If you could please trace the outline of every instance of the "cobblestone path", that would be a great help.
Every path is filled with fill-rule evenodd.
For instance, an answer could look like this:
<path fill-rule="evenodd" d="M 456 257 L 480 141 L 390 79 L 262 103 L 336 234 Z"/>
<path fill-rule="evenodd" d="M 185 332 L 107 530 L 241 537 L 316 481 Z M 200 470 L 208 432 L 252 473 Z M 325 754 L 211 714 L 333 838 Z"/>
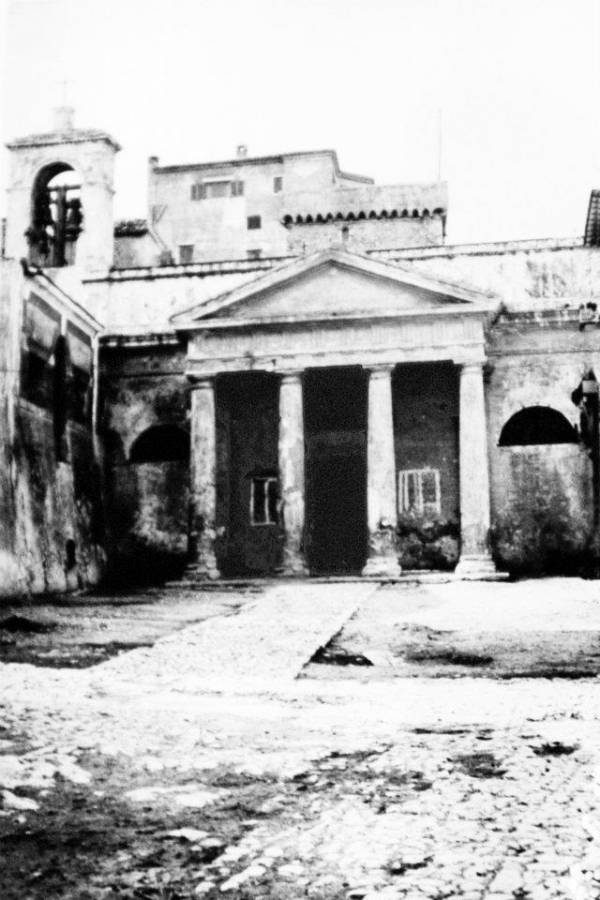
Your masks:
<path fill-rule="evenodd" d="M 329 640 L 355 612 L 359 604 L 378 589 L 376 584 L 344 583 L 327 585 L 327 590 L 315 583 L 288 583 L 268 588 L 260 598 L 245 605 L 237 615 L 212 619 L 190 627 L 160 640 L 152 648 L 142 648 L 98 666 L 94 683 L 106 688 L 118 681 L 129 683 L 134 675 L 137 691 L 144 681 L 152 691 L 159 686 L 176 685 L 180 689 L 241 691 L 272 690 L 274 686 L 293 680 L 318 648 Z"/>
<path fill-rule="evenodd" d="M 507 682 L 470 678 L 398 679 L 392 683 L 319 682 L 294 678 L 307 655 L 349 616 L 360 596 L 337 584 L 328 605 L 291 585 L 243 608 L 239 615 L 194 626 L 156 645 L 156 653 L 136 651 L 90 670 L 60 671 L 15 664 L 0 666 L 0 792 L 4 798 L 0 821 L 16 840 L 39 842 L 45 803 L 65 784 L 78 784 L 80 810 L 118 796 L 118 822 L 126 815 L 179 816 L 173 838 L 173 824 L 145 832 L 144 854 L 122 844 L 94 858 L 83 892 L 45 893 L 38 872 L 21 872 L 18 892 L 5 900 L 141 900 L 145 898 L 311 900 L 598 900 L 600 896 L 600 684 L 599 680 L 517 679 Z M 206 636 L 225 636 L 237 638 L 237 651 L 228 655 Z M 318 624 L 306 625 L 306 605 L 319 603 Z M 175 878 L 172 893 L 160 886 L 165 871 Z M 218 665 L 229 679 L 218 680 Z"/>

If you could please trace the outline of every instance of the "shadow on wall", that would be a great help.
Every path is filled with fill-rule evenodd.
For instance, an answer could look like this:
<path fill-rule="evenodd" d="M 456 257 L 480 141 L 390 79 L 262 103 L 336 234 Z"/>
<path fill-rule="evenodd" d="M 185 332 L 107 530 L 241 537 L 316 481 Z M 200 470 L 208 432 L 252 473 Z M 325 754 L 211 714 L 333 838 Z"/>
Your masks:
<path fill-rule="evenodd" d="M 110 540 L 105 585 L 112 589 L 155 584 L 180 578 L 188 561 L 189 455 L 189 433 L 175 425 L 157 425 L 144 431 L 133 444 L 128 462 L 119 457 L 119 446 L 112 447 L 111 436 L 115 444 L 115 435 L 108 435 L 108 512 Z"/>
<path fill-rule="evenodd" d="M 498 566 L 514 575 L 578 574 L 585 565 L 591 525 L 591 465 L 579 447 L 577 432 L 563 415 L 550 407 L 535 406 L 520 410 L 507 421 L 500 434 L 497 462 L 502 475 L 502 496 L 501 512 L 496 515 L 491 532 L 492 551 Z"/>

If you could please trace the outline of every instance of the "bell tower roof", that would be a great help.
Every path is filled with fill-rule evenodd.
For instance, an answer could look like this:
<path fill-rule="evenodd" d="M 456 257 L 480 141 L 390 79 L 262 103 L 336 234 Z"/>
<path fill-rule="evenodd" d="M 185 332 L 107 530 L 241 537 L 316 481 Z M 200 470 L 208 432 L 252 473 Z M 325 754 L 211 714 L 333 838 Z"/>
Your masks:
<path fill-rule="evenodd" d="M 74 111 L 72 107 L 64 105 L 54 109 L 54 129 L 48 132 L 32 134 L 11 140 L 5 146 L 11 150 L 36 147 L 93 142 L 103 142 L 109 145 L 115 153 L 122 148 L 107 132 L 98 129 L 80 128 L 75 128 L 73 124 Z"/>

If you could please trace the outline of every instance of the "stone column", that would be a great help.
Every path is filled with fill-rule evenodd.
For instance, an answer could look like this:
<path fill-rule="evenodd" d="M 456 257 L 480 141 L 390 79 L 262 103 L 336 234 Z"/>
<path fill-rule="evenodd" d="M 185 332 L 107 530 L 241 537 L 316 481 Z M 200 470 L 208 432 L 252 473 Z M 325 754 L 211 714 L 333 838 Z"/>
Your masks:
<path fill-rule="evenodd" d="M 305 496 L 305 451 L 302 378 L 300 372 L 282 374 L 279 401 L 279 444 L 278 449 L 282 521 L 284 532 L 282 574 L 289 576 L 303 576 L 308 574 L 304 556 Z"/>
<path fill-rule="evenodd" d="M 392 377 L 393 365 L 384 365 L 371 368 L 369 372 L 367 441 L 367 502 L 368 556 L 362 575 L 377 577 L 397 577 L 400 573 L 396 542 L 397 512 L 396 464 L 395 457 L 392 400 Z"/>
<path fill-rule="evenodd" d="M 461 554 L 455 573 L 459 577 L 476 579 L 496 574 L 496 570 L 490 554 L 488 540 L 490 524 L 490 494 L 487 447 L 487 432 L 482 363 L 467 363 L 462 366 L 460 376 L 459 438 L 461 546 Z"/>
<path fill-rule="evenodd" d="M 190 562 L 188 573 L 201 578 L 217 579 L 220 575 L 216 560 L 214 544 L 216 535 L 216 427 L 214 377 L 194 379 L 191 396 L 190 499 L 191 504 L 190 525 Z"/>

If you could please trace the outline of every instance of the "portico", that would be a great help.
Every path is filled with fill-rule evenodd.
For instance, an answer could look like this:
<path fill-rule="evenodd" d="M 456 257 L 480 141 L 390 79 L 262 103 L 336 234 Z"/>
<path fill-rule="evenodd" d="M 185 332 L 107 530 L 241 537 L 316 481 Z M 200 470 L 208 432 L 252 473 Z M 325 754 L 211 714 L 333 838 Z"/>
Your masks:
<path fill-rule="evenodd" d="M 214 578 L 244 552 L 244 540 L 271 547 L 271 562 L 282 575 L 303 576 L 328 563 L 317 551 L 319 514 L 321 535 L 327 530 L 322 484 L 339 483 L 347 518 L 357 517 L 356 529 L 345 532 L 349 551 L 330 550 L 330 560 L 353 571 L 360 562 L 363 575 L 384 578 L 400 575 L 397 540 L 399 516 L 442 516 L 441 496 L 446 490 L 444 469 L 413 462 L 420 451 L 402 441 L 403 376 L 433 367 L 443 381 L 457 371 L 458 457 L 460 552 L 457 573 L 463 577 L 478 577 L 495 571 L 487 545 L 490 511 L 483 372 L 485 320 L 495 305 L 489 297 L 340 250 L 330 250 L 292 263 L 173 318 L 173 326 L 188 339 L 188 377 L 191 387 L 191 482 L 190 547 L 197 576 Z M 351 547 L 360 543 L 364 534 L 363 558 Z"/>

